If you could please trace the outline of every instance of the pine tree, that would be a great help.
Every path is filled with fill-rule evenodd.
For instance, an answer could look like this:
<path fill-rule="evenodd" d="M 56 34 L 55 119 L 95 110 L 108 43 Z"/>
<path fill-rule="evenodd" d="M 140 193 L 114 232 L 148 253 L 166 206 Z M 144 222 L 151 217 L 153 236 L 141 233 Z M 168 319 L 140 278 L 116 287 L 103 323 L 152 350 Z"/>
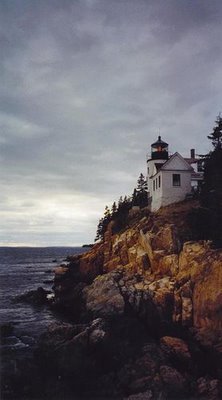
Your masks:
<path fill-rule="evenodd" d="M 109 208 L 106 204 L 104 214 L 104 219 L 109 219 L 111 215 L 111 213 Z"/>
<path fill-rule="evenodd" d="M 147 191 L 147 182 L 143 174 L 141 173 L 138 179 L 137 184 L 137 190 L 138 192 L 142 192 Z"/>
<path fill-rule="evenodd" d="M 215 120 L 216 125 L 213 129 L 213 131 L 210 135 L 206 136 L 211 140 L 213 145 L 215 149 L 221 148 L 222 144 L 222 118 L 220 114 L 217 117 L 216 122 Z"/>
<path fill-rule="evenodd" d="M 112 216 L 116 216 L 115 215 L 117 211 L 117 206 L 115 200 L 112 206 L 111 211 Z"/>
<path fill-rule="evenodd" d="M 135 187 L 132 195 L 132 206 L 138 206 L 137 197 L 137 191 Z"/>
<path fill-rule="evenodd" d="M 95 240 L 104 239 L 104 235 L 107 229 L 108 225 L 111 220 L 115 222 L 112 228 L 114 232 L 118 232 L 126 226 L 128 222 L 128 217 L 129 211 L 132 205 L 137 205 L 144 208 L 147 204 L 147 185 L 146 180 L 143 174 L 141 173 L 138 179 L 137 183 L 137 187 L 134 191 L 133 196 L 124 196 L 124 199 L 121 195 L 118 201 L 118 206 L 115 201 L 110 210 L 108 206 L 105 206 L 104 217 L 100 219 L 98 224 L 96 238 Z"/>
<path fill-rule="evenodd" d="M 141 173 L 137 181 L 137 188 L 135 188 L 132 197 L 132 203 L 134 206 L 138 206 L 141 208 L 146 207 L 148 202 L 147 183 L 145 178 L 143 174 Z"/>
<path fill-rule="evenodd" d="M 123 203 L 123 199 L 121 195 L 118 201 L 118 210 L 120 208 L 122 203 Z"/>
<path fill-rule="evenodd" d="M 112 218 L 112 216 L 110 210 L 108 206 L 105 206 L 104 217 L 99 220 L 99 223 L 97 227 L 97 231 L 95 241 L 98 240 L 102 240 L 104 239 L 104 235 L 107 229 L 108 225 Z"/>
<path fill-rule="evenodd" d="M 201 205 L 205 207 L 208 212 L 208 219 L 207 223 L 209 232 L 209 236 L 217 247 L 222 247 L 222 145 L 222 119 L 219 114 L 216 121 L 217 125 L 213 130 L 213 134 L 212 132 L 208 137 L 212 142 L 214 149 L 213 151 L 209 153 L 205 159 L 204 176 L 200 199 Z"/>
<path fill-rule="evenodd" d="M 102 239 L 103 223 L 103 219 L 102 217 L 99 221 L 97 228 L 96 237 L 95 236 L 95 241 Z"/>

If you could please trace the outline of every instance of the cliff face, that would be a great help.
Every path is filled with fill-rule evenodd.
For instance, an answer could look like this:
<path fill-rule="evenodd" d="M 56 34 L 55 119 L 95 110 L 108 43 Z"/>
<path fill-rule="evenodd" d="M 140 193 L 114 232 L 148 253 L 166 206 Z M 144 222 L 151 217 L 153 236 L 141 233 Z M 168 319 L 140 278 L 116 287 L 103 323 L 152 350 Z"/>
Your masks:
<path fill-rule="evenodd" d="M 135 312 L 144 308 L 146 302 L 153 306 L 160 319 L 170 323 L 174 323 L 183 327 L 193 328 L 202 341 L 206 340 L 213 343 L 216 337 L 220 337 L 222 329 L 222 250 L 211 250 L 209 242 L 201 241 L 197 242 L 189 241 L 192 236 L 187 221 L 187 217 L 192 207 L 197 207 L 197 203 L 187 203 L 167 207 L 155 214 L 150 214 L 145 211 L 129 218 L 130 226 L 124 232 L 117 234 L 112 234 L 112 222 L 105 235 L 104 243 L 95 245 L 88 253 L 81 256 L 71 258 L 69 272 L 75 280 L 75 273 L 79 281 L 90 283 L 99 275 L 100 277 L 89 287 L 84 290 L 86 303 L 89 307 L 93 289 L 97 300 L 102 299 L 102 286 L 106 292 L 106 282 L 111 275 L 103 275 L 113 272 L 118 286 L 118 292 L 122 303 L 131 305 Z M 63 300 L 61 295 L 63 287 L 67 296 L 67 288 L 63 281 L 62 287 L 54 286 L 58 302 Z M 98 289 L 100 290 L 100 296 L 96 295 Z M 111 294 L 106 297 L 110 302 Z M 58 279 L 58 271 L 55 279 Z"/>
<path fill-rule="evenodd" d="M 59 267 L 55 272 L 55 306 L 67 311 L 72 318 L 87 323 L 98 318 L 105 322 L 105 333 L 97 329 L 90 334 L 96 338 L 97 353 L 93 353 L 94 361 L 99 356 L 99 366 L 102 353 L 105 360 L 113 360 L 109 371 L 115 369 L 115 387 L 129 396 L 135 393 L 145 392 L 148 399 L 164 398 L 180 398 L 183 394 L 186 399 L 195 395 L 204 399 L 219 399 L 221 394 L 221 358 L 222 344 L 221 340 L 222 326 L 222 250 L 215 250 L 210 247 L 210 243 L 205 241 L 192 241 L 192 234 L 188 222 L 191 210 L 199 205 L 195 202 L 185 202 L 180 204 L 169 206 L 152 215 L 145 209 L 139 212 L 129 215 L 128 226 L 125 230 L 117 234 L 113 234 L 113 222 L 109 226 L 103 243 L 97 244 L 86 254 L 71 257 L 68 267 Z M 210 368 L 214 370 L 216 379 L 208 377 Z M 91 332 L 93 324 L 85 330 Z M 159 345 L 150 342 L 151 338 Z M 91 341 L 87 339 L 87 347 Z M 88 347 L 87 352 L 92 353 Z"/>

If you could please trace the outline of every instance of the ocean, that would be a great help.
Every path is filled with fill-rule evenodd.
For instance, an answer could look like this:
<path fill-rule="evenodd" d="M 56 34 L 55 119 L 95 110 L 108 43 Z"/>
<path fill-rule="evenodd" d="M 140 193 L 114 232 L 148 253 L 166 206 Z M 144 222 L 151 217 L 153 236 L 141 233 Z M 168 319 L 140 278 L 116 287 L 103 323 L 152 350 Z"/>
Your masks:
<path fill-rule="evenodd" d="M 31 290 L 37 289 L 40 286 L 47 290 L 51 290 L 53 284 L 54 270 L 59 264 L 66 264 L 66 256 L 85 252 L 88 249 L 79 247 L 48 247 L 42 248 L 0 247 L 0 327 L 10 326 L 10 331 L 6 337 L 2 337 L 0 353 L 0 377 L 5 376 L 9 376 L 15 372 L 19 360 L 31 357 L 35 348 L 38 339 L 41 334 L 46 331 L 48 326 L 53 323 L 66 320 L 61 315 L 54 312 L 46 306 L 35 306 L 22 302 L 15 301 L 15 298 Z M 4 378 L 1 383 L 4 385 Z"/>

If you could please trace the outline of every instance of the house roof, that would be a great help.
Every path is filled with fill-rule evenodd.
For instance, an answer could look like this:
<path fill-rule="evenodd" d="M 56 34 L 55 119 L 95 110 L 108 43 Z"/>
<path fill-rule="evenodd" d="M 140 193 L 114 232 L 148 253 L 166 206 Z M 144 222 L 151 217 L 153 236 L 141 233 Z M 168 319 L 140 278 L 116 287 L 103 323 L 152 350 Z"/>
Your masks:
<path fill-rule="evenodd" d="M 191 171 L 192 173 L 193 169 L 193 168 L 186 159 L 181 156 L 178 152 L 175 152 L 170 158 L 163 163 L 155 163 L 156 171 L 150 178 L 154 177 L 159 171 L 165 171 L 163 170 L 170 171 Z M 171 165 L 176 158 L 177 158 L 180 160 L 180 164 L 181 164 L 179 168 L 173 168 L 172 165 Z"/>
<path fill-rule="evenodd" d="M 197 162 L 198 160 L 194 158 L 184 158 L 184 160 L 188 162 L 190 164 L 198 163 Z"/>
<path fill-rule="evenodd" d="M 171 170 L 171 165 L 174 159 L 175 160 L 177 158 L 180 160 L 181 166 L 182 167 L 177 170 L 185 170 L 193 171 L 193 169 L 190 164 L 186 161 L 186 159 L 181 156 L 178 152 L 176 152 L 163 164 L 162 165 L 161 170 Z M 175 168 L 174 168 L 172 169 L 177 169 Z"/>

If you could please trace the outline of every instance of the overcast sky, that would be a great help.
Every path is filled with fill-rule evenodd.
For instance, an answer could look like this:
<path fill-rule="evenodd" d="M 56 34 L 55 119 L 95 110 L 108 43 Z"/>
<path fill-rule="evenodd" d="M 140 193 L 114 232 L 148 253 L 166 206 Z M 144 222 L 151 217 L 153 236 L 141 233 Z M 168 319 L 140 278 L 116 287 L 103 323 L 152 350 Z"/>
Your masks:
<path fill-rule="evenodd" d="M 0 202 L 0 245 L 76 245 L 93 241 L 99 217 L 103 215 L 105 204 L 110 205 L 122 195 L 131 194 L 141 171 L 146 175 L 146 156 L 160 131 L 163 140 L 169 143 L 171 152 L 178 151 L 186 157 L 192 147 L 199 153 L 206 153 L 211 147 L 206 135 L 210 133 L 217 115 L 222 109 L 221 101 L 222 87 L 222 0 L 0 0 L 0 100 L 1 104 L 0 115 L 0 177 L 1 181 Z"/>

